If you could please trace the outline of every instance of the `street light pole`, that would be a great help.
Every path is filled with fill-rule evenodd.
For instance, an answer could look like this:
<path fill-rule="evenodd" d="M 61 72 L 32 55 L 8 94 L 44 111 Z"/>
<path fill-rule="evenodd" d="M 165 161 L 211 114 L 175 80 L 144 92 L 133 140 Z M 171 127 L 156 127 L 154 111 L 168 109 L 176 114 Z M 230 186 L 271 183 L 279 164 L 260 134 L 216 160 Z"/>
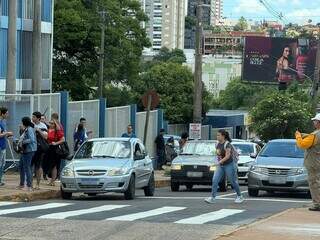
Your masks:
<path fill-rule="evenodd" d="M 194 96 L 193 117 L 193 122 L 196 123 L 201 123 L 202 119 L 202 93 L 203 89 L 202 84 L 202 37 L 203 33 L 202 24 L 202 17 L 203 13 L 202 4 L 202 0 L 198 0 L 197 5 L 196 11 L 197 15 L 196 36 L 195 58 L 195 64 L 194 85 Z"/>
<path fill-rule="evenodd" d="M 101 40 L 100 53 L 99 55 L 100 59 L 99 82 L 98 86 L 99 92 L 99 97 L 102 98 L 103 96 L 104 77 L 104 64 L 105 40 L 105 26 L 106 10 L 105 12 L 104 10 L 100 12 L 102 18 L 101 29 Z"/>

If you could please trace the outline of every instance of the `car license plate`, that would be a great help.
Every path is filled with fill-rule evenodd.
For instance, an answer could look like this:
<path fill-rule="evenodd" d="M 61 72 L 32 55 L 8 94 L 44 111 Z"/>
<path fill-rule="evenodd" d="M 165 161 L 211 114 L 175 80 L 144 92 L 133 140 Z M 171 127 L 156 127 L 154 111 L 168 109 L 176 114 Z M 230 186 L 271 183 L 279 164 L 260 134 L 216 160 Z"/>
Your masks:
<path fill-rule="evenodd" d="M 90 178 L 82 178 L 81 180 L 80 178 L 81 184 L 88 185 L 97 185 L 99 180 L 100 179 Z"/>
<path fill-rule="evenodd" d="M 193 177 L 198 178 L 203 177 L 203 173 L 201 172 L 187 172 L 187 176 L 189 177 Z"/>
<path fill-rule="evenodd" d="M 269 181 L 271 184 L 285 184 L 286 182 L 286 178 L 276 177 L 272 177 L 274 178 L 270 178 Z"/>

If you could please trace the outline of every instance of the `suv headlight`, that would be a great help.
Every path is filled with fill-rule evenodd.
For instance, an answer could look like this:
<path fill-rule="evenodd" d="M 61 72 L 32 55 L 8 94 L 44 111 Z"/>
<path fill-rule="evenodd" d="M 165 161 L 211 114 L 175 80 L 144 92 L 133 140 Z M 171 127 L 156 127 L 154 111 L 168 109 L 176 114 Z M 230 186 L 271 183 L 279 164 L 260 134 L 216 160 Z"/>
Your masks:
<path fill-rule="evenodd" d="M 107 175 L 110 176 L 119 176 L 126 175 L 129 171 L 130 170 L 126 168 L 123 168 L 119 169 L 114 169 L 108 170 Z"/>
<path fill-rule="evenodd" d="M 299 168 L 295 170 L 295 174 L 300 175 L 301 175 L 306 173 L 306 169 L 304 168 Z"/>
<path fill-rule="evenodd" d="M 171 170 L 175 170 L 178 171 L 182 169 L 182 165 L 180 164 L 172 164 L 171 166 Z"/>
<path fill-rule="evenodd" d="M 258 173 L 262 173 L 263 172 L 263 168 L 253 165 L 251 165 L 250 170 L 250 171 Z"/>
<path fill-rule="evenodd" d="M 64 168 L 62 172 L 62 176 L 67 177 L 74 177 L 74 171 L 70 168 L 66 168 L 68 167 Z"/>
<path fill-rule="evenodd" d="M 216 171 L 216 167 L 217 169 L 216 165 L 211 165 L 209 170 L 213 172 Z"/>

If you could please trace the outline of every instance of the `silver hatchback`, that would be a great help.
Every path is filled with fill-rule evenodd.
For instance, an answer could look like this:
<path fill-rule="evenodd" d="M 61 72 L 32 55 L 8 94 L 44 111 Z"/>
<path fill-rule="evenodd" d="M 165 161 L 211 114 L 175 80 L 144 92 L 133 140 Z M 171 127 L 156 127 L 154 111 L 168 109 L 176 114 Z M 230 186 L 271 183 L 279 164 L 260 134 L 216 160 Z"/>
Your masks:
<path fill-rule="evenodd" d="M 98 194 L 110 192 L 123 193 L 126 200 L 135 199 L 135 188 L 144 189 L 145 196 L 153 196 L 155 187 L 153 166 L 152 161 L 146 152 L 145 147 L 139 139 L 113 138 L 102 138 L 89 140 L 83 144 L 73 157 L 70 163 L 63 168 L 61 175 L 61 194 L 63 199 L 70 199 L 73 193 L 84 193 L 90 196 L 94 196 Z"/>

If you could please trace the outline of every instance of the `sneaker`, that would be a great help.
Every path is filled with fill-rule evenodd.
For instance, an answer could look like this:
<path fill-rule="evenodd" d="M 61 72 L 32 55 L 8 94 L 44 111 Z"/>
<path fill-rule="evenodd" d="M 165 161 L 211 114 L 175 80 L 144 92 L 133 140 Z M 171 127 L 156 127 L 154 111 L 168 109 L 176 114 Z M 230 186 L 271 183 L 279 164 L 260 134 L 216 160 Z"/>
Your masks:
<path fill-rule="evenodd" d="M 310 206 L 309 211 L 320 211 L 320 207 L 314 206 L 312 207 L 311 208 Z"/>
<path fill-rule="evenodd" d="M 240 204 L 244 202 L 244 198 L 241 196 L 237 196 L 236 200 L 235 198 L 235 203 Z"/>
<path fill-rule="evenodd" d="M 2 182 L 1 181 L 0 186 L 4 186 L 6 184 Z"/>
<path fill-rule="evenodd" d="M 217 198 L 211 197 L 209 197 L 205 199 L 205 202 L 209 204 L 214 204 L 216 199 Z"/>

